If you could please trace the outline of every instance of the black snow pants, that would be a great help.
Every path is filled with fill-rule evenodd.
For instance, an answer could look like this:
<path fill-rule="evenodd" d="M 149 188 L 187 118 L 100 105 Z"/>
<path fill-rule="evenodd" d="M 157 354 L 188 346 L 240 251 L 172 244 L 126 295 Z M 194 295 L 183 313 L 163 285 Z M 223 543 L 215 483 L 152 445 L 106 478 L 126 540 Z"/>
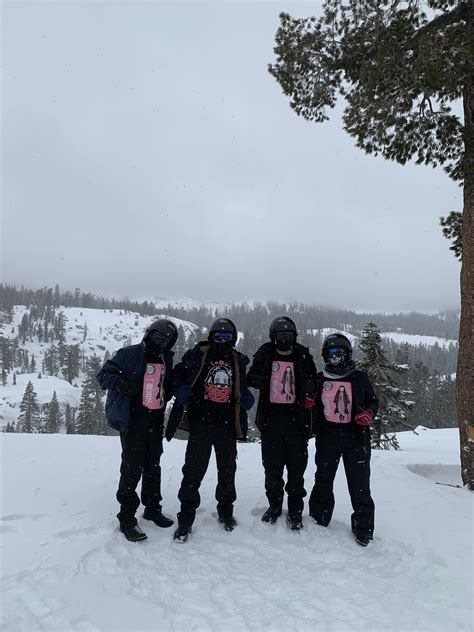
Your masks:
<path fill-rule="evenodd" d="M 121 474 L 116 497 L 121 507 L 117 516 L 121 524 L 136 524 L 135 514 L 140 504 L 140 499 L 135 490 L 142 477 L 141 494 L 141 501 L 143 505 L 151 509 L 161 509 L 161 473 L 160 460 L 163 450 L 163 413 L 131 412 L 128 432 L 120 434 L 122 449 Z"/>
<path fill-rule="evenodd" d="M 237 454 L 235 425 L 232 421 L 227 423 L 219 425 L 192 423 L 187 446 L 184 465 L 182 469 L 183 477 L 178 496 L 181 503 L 181 510 L 178 514 L 178 522 L 180 526 L 191 526 L 194 522 L 196 511 L 200 504 L 199 488 L 207 470 L 213 446 L 215 451 L 218 480 L 215 493 L 218 514 L 222 517 L 232 516 L 234 503 L 236 499 L 235 479 Z"/>
<path fill-rule="evenodd" d="M 304 475 L 307 465 L 308 456 L 307 441 L 304 431 L 292 416 L 291 418 L 273 418 L 266 424 L 262 425 L 261 432 L 261 442 L 262 458 L 265 474 L 265 490 L 270 507 L 281 511 L 285 490 L 288 496 L 288 514 L 293 515 L 302 514 L 304 503 L 303 499 L 306 495 L 304 484 Z M 287 470 L 287 482 L 285 487 L 283 477 L 285 465 Z"/>
<path fill-rule="evenodd" d="M 337 426 L 333 427 L 325 425 L 316 436 L 316 466 L 315 483 L 310 496 L 309 505 L 310 514 L 320 525 L 327 526 L 331 519 L 335 504 L 333 489 L 334 480 L 341 456 L 343 460 L 349 492 L 353 509 L 351 520 L 352 531 L 357 535 L 367 535 L 372 538 L 374 527 L 374 504 L 370 491 L 370 459 L 371 455 L 370 440 L 370 434 L 366 428 L 352 427 L 346 428 Z"/>

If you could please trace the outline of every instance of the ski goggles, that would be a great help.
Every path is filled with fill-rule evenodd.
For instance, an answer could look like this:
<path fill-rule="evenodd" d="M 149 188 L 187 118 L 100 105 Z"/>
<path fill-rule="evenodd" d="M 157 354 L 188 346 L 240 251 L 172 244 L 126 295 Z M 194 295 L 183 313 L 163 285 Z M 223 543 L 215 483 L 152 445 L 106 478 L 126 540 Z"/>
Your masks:
<path fill-rule="evenodd" d="M 164 335 L 160 332 L 153 331 L 147 336 L 154 342 L 161 342 L 167 344 L 170 342 L 170 341 L 166 335 Z"/>
<path fill-rule="evenodd" d="M 231 332 L 223 331 L 218 331 L 220 332 L 215 332 L 212 337 L 212 339 L 216 342 L 229 342 L 233 339 L 233 335 Z"/>
<path fill-rule="evenodd" d="M 334 347 L 327 350 L 327 352 L 328 358 L 343 358 L 345 355 L 345 349 L 343 348 L 338 347 Z"/>

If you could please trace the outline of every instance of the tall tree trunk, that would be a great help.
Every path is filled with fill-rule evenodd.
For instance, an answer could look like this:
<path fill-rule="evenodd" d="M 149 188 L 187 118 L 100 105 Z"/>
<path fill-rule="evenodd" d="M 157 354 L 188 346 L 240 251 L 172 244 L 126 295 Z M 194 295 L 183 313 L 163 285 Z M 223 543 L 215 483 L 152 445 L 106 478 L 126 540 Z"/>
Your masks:
<path fill-rule="evenodd" d="M 462 478 L 463 482 L 469 489 L 474 490 L 474 231 L 473 220 L 474 198 L 474 9 L 474 1 L 470 0 L 468 4 L 467 27 L 470 38 L 470 54 L 467 61 L 468 79 L 465 86 L 463 99 L 465 126 L 464 204 L 462 222 L 462 246 L 461 291 L 461 314 L 459 336 L 459 354 L 456 379 L 457 410 L 460 435 L 460 447 Z"/>

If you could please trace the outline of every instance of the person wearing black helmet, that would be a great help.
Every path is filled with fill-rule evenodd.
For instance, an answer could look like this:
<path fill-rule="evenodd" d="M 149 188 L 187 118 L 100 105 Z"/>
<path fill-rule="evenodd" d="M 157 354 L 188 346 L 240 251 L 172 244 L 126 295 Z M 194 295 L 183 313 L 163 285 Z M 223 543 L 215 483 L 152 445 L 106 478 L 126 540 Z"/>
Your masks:
<path fill-rule="evenodd" d="M 200 499 L 199 488 L 207 470 L 212 449 L 215 450 L 218 482 L 215 495 L 217 502 L 218 520 L 227 531 L 232 531 L 237 524 L 233 514 L 233 505 L 236 499 L 235 480 L 237 451 L 236 440 L 245 440 L 247 428 L 247 412 L 255 401 L 246 384 L 246 367 L 249 359 L 234 348 L 237 341 L 237 329 L 229 318 L 218 318 L 211 325 L 207 341 L 202 341 L 184 354 L 181 362 L 177 364 L 173 373 L 173 391 L 175 399 L 165 435 L 169 441 L 178 427 L 189 432 L 189 436 L 183 469 L 183 477 L 178 496 L 181 504 L 174 540 L 178 542 L 186 542 L 191 532 Z"/>
<path fill-rule="evenodd" d="M 141 502 L 145 507 L 143 517 L 161 527 L 170 527 L 174 522 L 162 514 L 161 475 L 160 460 L 163 450 L 162 444 L 165 406 L 171 396 L 170 381 L 173 362 L 173 348 L 178 336 L 177 328 L 171 320 L 161 318 L 151 323 L 147 329 L 141 343 L 121 348 L 112 359 L 106 361 L 97 376 L 100 386 L 108 391 L 105 410 L 109 426 L 120 432 L 122 451 L 119 486 L 116 497 L 121 506 L 118 516 L 121 531 L 129 541 L 141 541 L 147 537 L 138 525 L 135 515 L 140 503 L 140 499 L 135 490 L 141 477 Z"/>
<path fill-rule="evenodd" d="M 261 434 L 262 459 L 265 472 L 265 490 L 270 505 L 261 518 L 266 523 L 275 524 L 281 514 L 285 489 L 288 496 L 288 509 L 287 524 L 293 530 L 302 529 L 302 514 L 306 493 L 304 485 L 304 474 L 307 464 L 307 440 L 312 435 L 311 424 L 311 408 L 314 402 L 310 397 L 315 388 L 316 369 L 311 355 L 308 349 L 297 343 L 297 330 L 294 322 L 285 315 L 272 320 L 269 331 L 271 342 L 263 344 L 257 351 L 247 377 L 249 386 L 259 390 L 259 399 L 257 411 L 256 424 Z M 285 488 L 283 477 L 285 465 L 287 470 L 287 482 Z"/>
<path fill-rule="evenodd" d="M 378 401 L 371 383 L 366 372 L 358 370 L 352 358 L 352 346 L 348 338 L 339 332 L 326 337 L 323 344 L 322 353 L 325 364 L 324 370 L 318 374 L 315 396 L 315 416 L 320 427 L 316 437 L 316 470 L 314 486 L 310 496 L 309 505 L 310 514 L 320 526 L 328 527 L 335 505 L 333 485 L 340 458 L 342 457 L 352 505 L 351 527 L 357 543 L 366 547 L 372 538 L 374 529 L 374 504 L 370 491 L 370 423 L 377 413 Z"/>

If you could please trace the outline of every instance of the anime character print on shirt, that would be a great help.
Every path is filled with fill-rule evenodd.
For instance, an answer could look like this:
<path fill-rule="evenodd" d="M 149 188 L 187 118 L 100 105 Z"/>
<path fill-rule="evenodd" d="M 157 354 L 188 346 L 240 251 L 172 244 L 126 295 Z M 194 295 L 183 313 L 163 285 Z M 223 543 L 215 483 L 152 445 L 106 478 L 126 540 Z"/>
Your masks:
<path fill-rule="evenodd" d="M 210 362 L 209 368 L 206 376 L 204 380 L 204 399 L 216 403 L 230 403 L 233 387 L 233 371 L 230 363 L 222 359 Z"/>
<path fill-rule="evenodd" d="M 278 360 L 272 362 L 272 372 L 270 380 L 270 402 L 278 404 L 292 404 L 296 402 L 294 366 L 293 362 L 286 362 Z"/>
<path fill-rule="evenodd" d="M 162 409 L 165 403 L 163 388 L 165 372 L 165 366 L 161 363 L 147 363 L 143 382 L 142 401 L 143 406 L 151 410 Z"/>
<path fill-rule="evenodd" d="M 324 414 L 327 421 L 335 423 L 348 423 L 351 421 L 352 403 L 352 386 L 350 382 L 330 381 L 324 381 L 321 398 L 324 408 Z"/>

